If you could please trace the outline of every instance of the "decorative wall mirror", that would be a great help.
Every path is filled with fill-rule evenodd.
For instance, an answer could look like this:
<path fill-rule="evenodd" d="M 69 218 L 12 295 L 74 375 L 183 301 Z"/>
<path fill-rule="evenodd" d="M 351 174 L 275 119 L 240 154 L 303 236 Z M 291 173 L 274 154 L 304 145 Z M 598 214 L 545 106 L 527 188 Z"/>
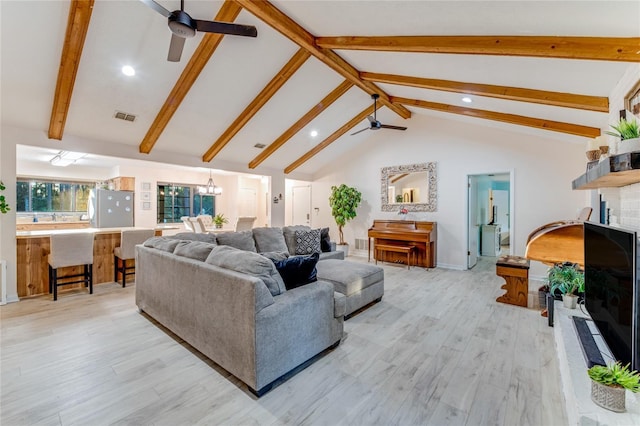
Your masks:
<path fill-rule="evenodd" d="M 433 212 L 437 211 L 437 170 L 435 161 L 427 163 L 413 164 L 389 167 L 385 167 L 381 169 L 381 210 L 387 212 L 393 212 L 405 208 L 411 212 Z"/>

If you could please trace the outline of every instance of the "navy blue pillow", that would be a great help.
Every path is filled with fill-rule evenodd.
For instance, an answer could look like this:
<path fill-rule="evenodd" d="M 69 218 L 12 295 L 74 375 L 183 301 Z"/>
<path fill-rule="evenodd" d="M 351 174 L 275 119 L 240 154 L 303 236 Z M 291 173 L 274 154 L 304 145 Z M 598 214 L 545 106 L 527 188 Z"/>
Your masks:
<path fill-rule="evenodd" d="M 328 227 L 326 228 L 322 228 L 321 231 L 321 251 L 324 252 L 330 252 L 331 250 L 330 240 L 329 233 L 329 229 Z"/>
<path fill-rule="evenodd" d="M 278 261 L 274 261 L 275 266 L 284 281 L 286 289 L 289 290 L 313 282 L 317 281 L 317 272 L 316 267 L 319 257 L 319 253 L 314 253 L 307 256 L 292 256 L 284 260 Z"/>

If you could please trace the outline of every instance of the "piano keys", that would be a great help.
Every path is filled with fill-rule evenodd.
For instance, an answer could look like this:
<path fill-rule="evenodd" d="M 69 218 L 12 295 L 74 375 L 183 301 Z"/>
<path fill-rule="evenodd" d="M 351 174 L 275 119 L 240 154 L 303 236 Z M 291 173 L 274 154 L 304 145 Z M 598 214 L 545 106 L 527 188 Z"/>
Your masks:
<path fill-rule="evenodd" d="M 437 239 L 436 226 L 436 222 L 393 220 L 374 220 L 373 226 L 368 231 L 369 243 L 369 249 L 368 258 L 371 259 L 371 252 L 373 247 L 378 244 L 383 245 L 416 246 L 416 261 L 415 266 L 420 266 L 428 268 L 432 268 L 436 267 L 436 243 Z M 406 256 L 401 253 L 387 252 L 385 260 L 393 262 L 406 263 Z M 373 238 L 373 245 L 370 243 Z"/>

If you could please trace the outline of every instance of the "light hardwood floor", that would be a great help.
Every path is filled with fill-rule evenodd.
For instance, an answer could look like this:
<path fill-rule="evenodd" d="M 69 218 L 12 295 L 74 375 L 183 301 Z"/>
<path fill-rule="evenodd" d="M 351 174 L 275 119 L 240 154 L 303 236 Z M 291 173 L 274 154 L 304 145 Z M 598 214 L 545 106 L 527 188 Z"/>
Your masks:
<path fill-rule="evenodd" d="M 503 293 L 491 259 L 484 258 L 472 271 L 429 270 L 385 264 L 385 294 L 382 301 L 345 322 L 345 335 L 339 346 L 259 399 L 250 394 L 244 385 L 139 312 L 135 305 L 133 284 L 123 289 L 115 283 L 96 286 L 94 295 L 78 292 L 60 295 L 57 303 L 44 296 L 1 307 L 1 425 L 21 425 L 184 424 L 265 425 L 298 424 L 429 425 L 561 425 L 567 424 L 552 333 L 538 311 L 494 302 Z"/>

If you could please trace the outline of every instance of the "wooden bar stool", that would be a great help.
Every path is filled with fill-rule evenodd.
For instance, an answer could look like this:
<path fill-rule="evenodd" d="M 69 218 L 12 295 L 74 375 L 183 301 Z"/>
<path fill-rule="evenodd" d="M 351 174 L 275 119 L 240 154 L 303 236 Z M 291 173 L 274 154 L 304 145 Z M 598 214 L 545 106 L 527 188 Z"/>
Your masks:
<path fill-rule="evenodd" d="M 114 281 L 118 283 L 118 273 L 122 273 L 122 287 L 126 287 L 126 276 L 129 275 L 135 274 L 135 266 L 127 266 L 127 260 L 131 260 L 135 259 L 135 246 L 142 243 L 155 235 L 155 231 L 152 229 L 138 229 L 136 230 L 125 230 L 121 232 L 121 241 L 120 246 L 114 249 Z"/>
<path fill-rule="evenodd" d="M 49 293 L 53 292 L 53 300 L 57 301 L 57 288 L 60 286 L 80 283 L 84 283 L 89 289 L 89 293 L 93 294 L 93 253 L 94 233 L 86 233 L 76 233 L 51 235 L 50 240 L 50 253 L 48 257 L 49 273 Z M 83 266 L 83 272 L 78 274 L 68 275 L 62 277 L 58 276 L 58 269 L 72 266 Z M 74 280 L 72 279 L 82 277 L 83 278 Z"/>

